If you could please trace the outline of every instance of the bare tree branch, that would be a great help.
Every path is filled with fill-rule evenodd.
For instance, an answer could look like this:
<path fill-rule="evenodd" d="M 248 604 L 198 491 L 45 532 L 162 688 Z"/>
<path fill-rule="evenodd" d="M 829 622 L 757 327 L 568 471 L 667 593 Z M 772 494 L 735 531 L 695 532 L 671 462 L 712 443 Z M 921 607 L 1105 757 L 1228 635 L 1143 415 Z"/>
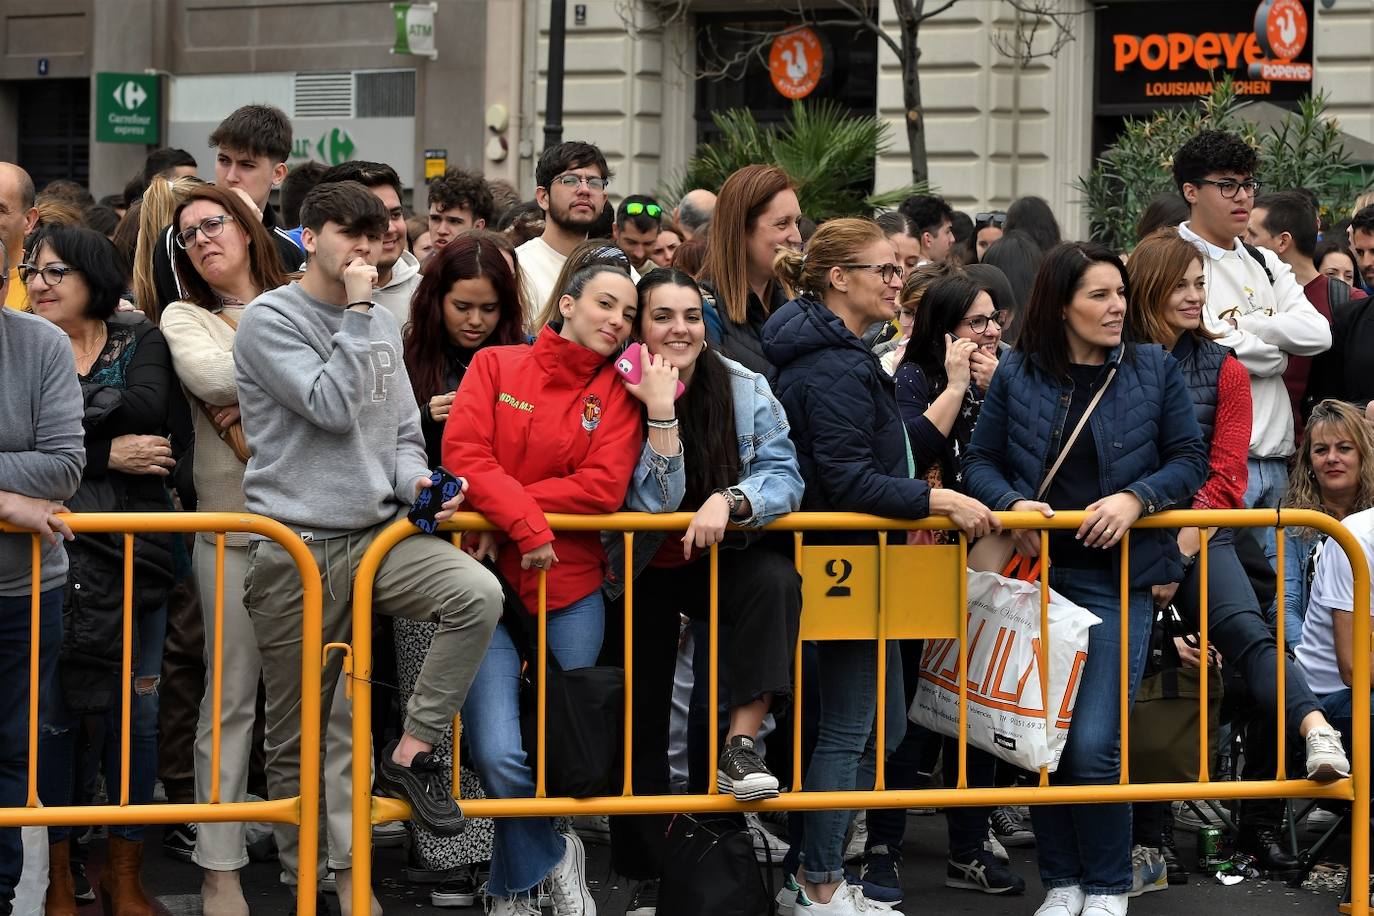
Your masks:
<path fill-rule="evenodd" d="M 874 32 L 880 40 L 884 42 L 900 60 L 902 53 L 901 47 L 895 39 L 885 30 L 881 26 L 880 18 L 877 14 L 876 6 L 870 7 L 866 0 L 862 0 L 862 6 L 852 0 L 837 0 L 840 6 L 851 11 L 857 21 Z"/>
<path fill-rule="evenodd" d="M 999 53 L 1023 65 L 1038 59 L 1053 58 L 1068 44 L 1076 39 L 1073 24 L 1076 17 L 1083 15 L 1083 11 L 1066 11 L 1054 0 L 1003 0 L 1011 7 L 1029 21 L 1020 21 L 1013 29 L 996 29 L 989 41 Z M 1048 27 L 1051 41 L 1048 46 L 1037 51 L 1035 47 L 1037 36 Z"/>

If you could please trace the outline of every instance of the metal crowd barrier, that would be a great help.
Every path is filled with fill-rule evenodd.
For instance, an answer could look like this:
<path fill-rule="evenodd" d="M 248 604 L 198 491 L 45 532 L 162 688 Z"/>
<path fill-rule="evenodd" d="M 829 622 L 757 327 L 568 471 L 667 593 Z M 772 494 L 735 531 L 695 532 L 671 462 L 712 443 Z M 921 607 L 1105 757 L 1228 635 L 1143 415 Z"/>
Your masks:
<path fill-rule="evenodd" d="M 123 825 L 251 821 L 298 825 L 300 862 L 317 860 L 320 789 L 321 576 L 312 556 L 298 535 L 280 523 L 262 516 L 232 513 L 142 512 L 73 514 L 62 516 L 74 533 L 123 533 L 123 640 L 121 718 L 121 777 L 117 804 L 39 808 L 37 785 L 39 717 L 38 702 L 41 562 L 42 544 L 39 535 L 33 535 L 31 626 L 27 800 L 24 807 L 0 809 L 0 826 Z M 134 557 L 134 533 L 216 533 L 216 597 L 214 609 L 215 657 L 213 684 L 212 769 L 217 775 L 207 804 L 129 804 Z M 264 536 L 283 546 L 295 561 L 303 583 L 302 697 L 300 794 L 294 797 L 254 802 L 220 802 L 221 706 L 222 689 L 224 533 L 241 532 Z M 303 866 L 298 877 L 299 916 L 315 916 L 317 870 Z M 0 522 L 0 532 L 31 533 Z"/>
<path fill-rule="evenodd" d="M 1206 659 L 1208 527 L 1278 527 L 1278 692 L 1284 691 L 1283 527 L 1309 527 L 1327 534 L 1348 554 L 1354 574 L 1354 642 L 1352 777 L 1327 784 L 1288 777 L 1281 744 L 1273 780 L 1211 782 L 1207 717 L 1207 677 L 1200 678 L 1199 782 L 1131 784 L 1129 771 L 1128 558 L 1121 562 L 1121 771 L 1118 785 L 1051 785 L 1043 767 L 1036 787 L 970 788 L 967 784 L 968 631 L 966 566 L 968 542 L 960 532 L 956 545 L 890 545 L 888 531 L 956 530 L 947 517 L 912 521 L 842 513 L 795 513 L 773 523 L 768 530 L 794 532 L 795 563 L 803 579 L 803 606 L 794 685 L 795 721 L 802 716 L 801 644 L 807 640 L 877 640 L 876 747 L 885 747 L 886 642 L 891 639 L 958 638 L 960 726 L 956 789 L 886 790 L 884 755 L 878 754 L 875 787 L 872 791 L 786 792 L 774 800 L 744 804 L 718 792 L 713 779 L 704 795 L 635 796 L 632 789 L 633 683 L 633 545 L 636 532 L 686 530 L 692 514 L 548 515 L 553 531 L 622 531 L 625 539 L 625 684 L 623 789 L 620 796 L 596 798 L 546 798 L 545 686 L 539 678 L 535 798 L 461 800 L 464 814 L 482 817 L 676 813 L 740 810 L 803 810 L 1005 805 L 1299 797 L 1348 801 L 1353 807 L 1350 913 L 1368 915 L 1370 784 L 1370 664 L 1370 614 L 1370 578 L 1363 551 L 1350 531 L 1322 512 L 1286 510 L 1167 511 L 1138 521 L 1132 529 L 1201 528 L 1200 655 Z M 419 530 L 402 520 L 381 533 L 359 563 L 354 592 L 354 640 L 350 659 L 353 708 L 353 824 L 354 912 L 366 912 L 371 881 L 371 824 L 410 817 L 406 803 L 370 795 L 371 752 L 372 590 L 377 569 L 390 548 Z M 710 548 L 709 762 L 718 758 L 718 547 Z M 1088 513 L 1064 510 L 1048 520 L 1038 513 L 998 512 L 1004 529 L 1040 529 L 1041 557 L 1049 557 L 1049 530 L 1077 529 Z M 877 546 L 832 546 L 805 544 L 803 532 L 877 532 Z M 443 528 L 451 532 L 498 530 L 475 513 L 461 513 Z M 546 657 L 546 605 L 542 572 L 538 616 L 538 665 L 543 670 Z M 1040 565 L 1041 633 L 1049 632 L 1048 564 Z M 1038 649 L 1042 693 L 1048 700 L 1048 645 L 1042 638 Z M 796 728 L 793 743 L 794 780 L 800 785 L 802 770 L 801 728 Z M 454 719 L 453 787 L 458 792 L 460 719 Z M 1285 735 L 1284 703 L 1279 699 L 1278 734 Z M 902 600 L 918 585 L 923 598 L 918 604 Z M 1121 541 L 1121 557 L 1129 558 L 1129 531 Z M 1054 709 L 1045 701 L 1047 733 Z"/>

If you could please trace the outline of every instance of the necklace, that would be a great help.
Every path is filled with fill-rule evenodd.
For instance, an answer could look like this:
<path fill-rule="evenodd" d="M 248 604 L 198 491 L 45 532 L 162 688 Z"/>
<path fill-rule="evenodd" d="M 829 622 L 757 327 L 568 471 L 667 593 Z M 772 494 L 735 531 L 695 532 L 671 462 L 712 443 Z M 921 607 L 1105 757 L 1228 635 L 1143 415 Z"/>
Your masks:
<path fill-rule="evenodd" d="M 98 346 L 103 343 L 106 336 L 106 328 L 102 321 L 100 332 L 92 345 L 82 353 L 81 358 L 84 361 L 89 359 Z"/>

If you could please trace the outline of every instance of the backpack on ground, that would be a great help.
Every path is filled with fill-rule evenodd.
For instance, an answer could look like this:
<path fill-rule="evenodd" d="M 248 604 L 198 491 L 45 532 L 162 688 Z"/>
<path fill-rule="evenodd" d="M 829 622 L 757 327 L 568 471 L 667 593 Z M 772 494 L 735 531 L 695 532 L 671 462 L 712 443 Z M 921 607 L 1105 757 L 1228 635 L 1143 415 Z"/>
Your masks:
<path fill-rule="evenodd" d="M 755 857 L 753 838 L 741 815 L 710 814 L 700 817 L 678 813 L 669 823 L 659 893 L 658 916 L 769 916 L 773 902 L 771 889 L 765 886 L 761 868 Z"/>

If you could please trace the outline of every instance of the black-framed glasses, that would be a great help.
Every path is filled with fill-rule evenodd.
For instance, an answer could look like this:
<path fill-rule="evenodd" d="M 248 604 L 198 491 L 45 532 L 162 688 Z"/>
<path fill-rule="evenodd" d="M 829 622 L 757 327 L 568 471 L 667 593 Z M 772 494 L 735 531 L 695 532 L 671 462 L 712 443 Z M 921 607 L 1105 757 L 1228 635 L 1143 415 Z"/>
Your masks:
<path fill-rule="evenodd" d="M 980 229 L 990 227 L 1001 228 L 1005 222 L 1007 215 L 1005 211 L 989 211 L 975 214 L 975 223 L 976 229 Z"/>
<path fill-rule="evenodd" d="M 1252 197 L 1256 195 L 1262 186 L 1260 181 L 1252 178 L 1240 182 L 1230 179 L 1215 180 L 1206 178 L 1199 178 L 1196 183 L 1202 185 L 1211 185 L 1217 188 L 1221 196 L 1225 199 L 1234 199 L 1243 187 Z"/>
<path fill-rule="evenodd" d="M 971 331 L 976 334 L 983 334 L 986 330 L 990 321 L 998 325 L 999 330 L 1004 329 L 1010 321 L 1010 314 L 1009 310 L 1002 309 L 985 316 L 976 316 L 962 320 L 959 324 L 967 324 Z"/>
<path fill-rule="evenodd" d="M 903 275 L 903 267 L 892 263 L 878 264 L 865 264 L 849 263 L 837 265 L 846 269 L 873 270 L 878 271 L 883 283 L 890 283 L 894 277 L 900 279 Z"/>
<path fill-rule="evenodd" d="M 643 214 L 647 214 L 650 218 L 657 219 L 661 217 L 663 212 L 661 206 L 655 203 L 646 203 L 637 201 L 624 204 L 623 209 L 625 214 L 631 216 L 637 216 Z"/>
<path fill-rule="evenodd" d="M 26 284 L 36 275 L 41 276 L 45 284 L 50 287 L 57 287 L 68 274 L 80 272 L 77 267 L 50 265 L 43 268 L 30 263 L 20 263 L 17 267 L 20 280 Z"/>
<path fill-rule="evenodd" d="M 598 177 L 590 177 L 569 173 L 565 173 L 556 177 L 553 182 L 561 185 L 572 190 L 578 189 L 584 183 L 590 190 L 599 192 L 605 191 L 609 184 L 609 179 Z"/>
<path fill-rule="evenodd" d="M 207 239 L 215 238 L 221 235 L 227 222 L 233 220 L 232 216 L 225 214 L 207 218 L 196 224 L 176 234 L 175 239 L 178 246 L 184 250 L 194 246 L 197 240 L 197 233 L 201 234 Z"/>

